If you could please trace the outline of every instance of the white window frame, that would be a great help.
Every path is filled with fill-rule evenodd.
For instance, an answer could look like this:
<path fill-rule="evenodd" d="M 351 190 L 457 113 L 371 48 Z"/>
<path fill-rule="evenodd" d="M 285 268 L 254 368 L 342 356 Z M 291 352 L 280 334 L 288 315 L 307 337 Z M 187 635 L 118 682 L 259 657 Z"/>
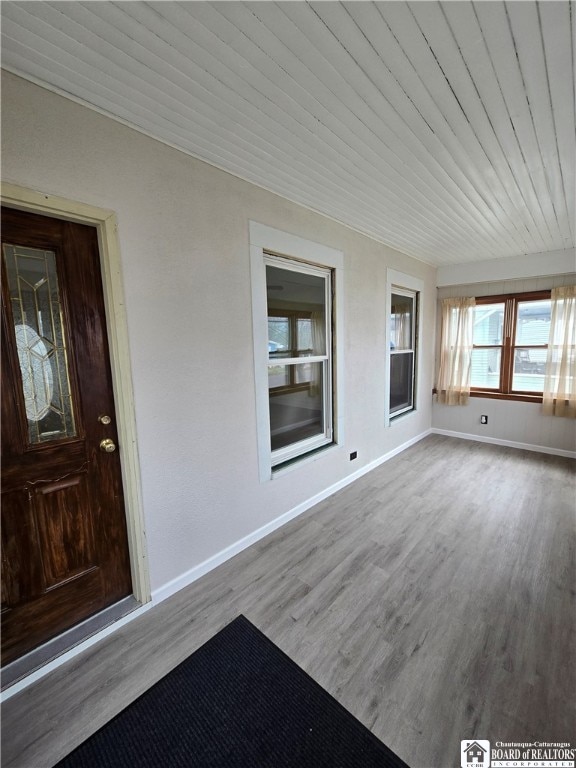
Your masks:
<path fill-rule="evenodd" d="M 264 264 L 301 274 L 309 274 L 324 279 L 325 332 L 326 346 L 325 354 L 302 357 L 274 359 L 269 356 L 268 365 L 300 365 L 310 363 L 321 363 L 323 371 L 322 380 L 322 387 L 323 419 L 324 429 L 323 433 L 295 442 L 271 452 L 271 463 L 273 467 L 277 466 L 320 447 L 333 442 L 332 375 L 332 304 L 331 297 L 332 269 L 308 264 L 265 252 L 264 257 Z"/>
<path fill-rule="evenodd" d="M 310 454 L 314 449 L 325 446 L 328 451 L 332 445 L 342 445 L 344 437 L 343 418 L 344 389 L 343 362 L 343 279 L 344 257 L 342 252 L 288 233 L 251 221 L 250 226 L 250 247 L 256 407 L 259 471 L 261 481 L 268 481 L 285 470 L 299 465 L 308 458 L 316 459 L 326 452 Z M 327 418 L 325 433 L 318 438 L 310 438 L 272 452 L 270 442 L 270 426 L 268 380 L 268 316 L 266 282 L 266 263 L 286 269 L 325 275 L 331 271 L 331 289 L 327 289 L 327 323 L 331 322 L 332 342 L 331 346 L 332 358 L 327 364 L 329 369 L 324 379 L 324 401 Z M 306 362 L 324 361 L 326 356 L 306 357 Z M 301 460 L 286 466 L 287 462 L 295 459 Z"/>
<path fill-rule="evenodd" d="M 419 341 L 421 337 L 421 319 L 423 315 L 423 309 L 424 281 L 408 274 L 393 270 L 388 268 L 387 274 L 386 309 L 386 331 L 385 335 L 386 353 L 385 419 L 386 426 L 391 426 L 397 419 L 408 416 L 418 410 L 418 384 L 421 359 L 421 345 Z M 415 296 L 415 305 L 416 315 L 413 327 L 413 335 L 415 347 L 414 354 L 413 377 L 413 399 L 412 406 L 391 414 L 390 407 L 391 334 L 390 321 L 392 307 L 392 294 Z"/>

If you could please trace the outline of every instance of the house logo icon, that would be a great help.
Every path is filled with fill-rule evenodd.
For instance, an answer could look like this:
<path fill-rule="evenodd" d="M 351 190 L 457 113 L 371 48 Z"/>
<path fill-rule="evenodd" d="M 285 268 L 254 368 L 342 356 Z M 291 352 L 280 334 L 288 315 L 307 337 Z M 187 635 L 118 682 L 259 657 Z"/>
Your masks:
<path fill-rule="evenodd" d="M 461 768 L 490 768 L 490 742 L 487 740 L 463 740 L 461 743 Z"/>

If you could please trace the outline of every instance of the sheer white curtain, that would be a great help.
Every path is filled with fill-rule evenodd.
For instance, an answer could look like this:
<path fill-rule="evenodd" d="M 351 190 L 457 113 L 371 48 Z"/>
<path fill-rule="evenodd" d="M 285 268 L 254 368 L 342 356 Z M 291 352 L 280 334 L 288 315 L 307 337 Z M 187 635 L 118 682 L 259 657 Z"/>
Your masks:
<path fill-rule="evenodd" d="M 576 418 L 576 285 L 551 289 L 551 323 L 543 392 L 543 410 L 545 414 Z"/>
<path fill-rule="evenodd" d="M 441 301 L 442 315 L 440 362 L 437 385 L 438 402 L 450 405 L 463 405 L 467 403 L 470 395 L 471 363 L 473 344 L 473 327 L 475 298 L 448 298 Z"/>
<path fill-rule="evenodd" d="M 321 311 L 313 311 L 311 314 L 312 323 L 311 324 L 311 330 L 313 350 L 313 355 L 326 355 L 326 331 L 325 314 L 322 309 Z M 323 364 L 313 364 L 313 368 L 311 386 L 309 392 L 310 396 L 316 396 L 320 394 L 322 390 L 323 376 Z"/>
<path fill-rule="evenodd" d="M 411 310 L 411 304 L 409 305 L 402 305 L 394 310 L 395 326 L 394 338 L 396 349 L 410 349 L 412 346 L 412 333 Z"/>

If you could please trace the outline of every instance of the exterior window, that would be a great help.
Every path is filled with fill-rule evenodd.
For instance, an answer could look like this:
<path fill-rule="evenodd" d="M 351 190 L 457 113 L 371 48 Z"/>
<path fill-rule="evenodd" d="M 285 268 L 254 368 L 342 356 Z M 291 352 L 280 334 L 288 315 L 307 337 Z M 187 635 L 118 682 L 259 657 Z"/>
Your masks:
<path fill-rule="evenodd" d="M 522 294 L 497 297 L 477 297 L 474 312 L 474 326 L 471 386 L 471 393 L 526 399 L 538 399 L 542 395 L 551 316 L 550 290 L 531 294 Z"/>
<path fill-rule="evenodd" d="M 332 273 L 330 269 L 308 264 L 265 253 L 268 338 L 268 389 L 271 459 L 273 467 L 332 442 Z"/>
<path fill-rule="evenodd" d="M 389 412 L 391 418 L 414 409 L 416 345 L 417 311 L 418 293 L 398 288 L 392 288 L 391 301 L 390 328 L 390 377 Z"/>

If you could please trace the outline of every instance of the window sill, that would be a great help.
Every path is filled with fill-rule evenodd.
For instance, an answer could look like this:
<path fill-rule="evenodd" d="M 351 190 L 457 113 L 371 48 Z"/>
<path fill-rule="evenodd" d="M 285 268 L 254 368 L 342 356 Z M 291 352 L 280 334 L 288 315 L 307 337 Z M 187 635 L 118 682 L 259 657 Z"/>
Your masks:
<path fill-rule="evenodd" d="M 477 398 L 483 398 L 503 400 L 523 402 L 542 403 L 543 398 L 541 394 L 532 394 L 528 393 L 516 394 L 506 394 L 490 391 L 471 391 L 470 397 Z"/>
<path fill-rule="evenodd" d="M 410 416 L 416 412 L 416 407 L 411 408 L 406 410 L 399 413 L 391 414 L 389 416 L 389 426 L 391 426 L 395 423 L 399 422 L 401 420 Z"/>
<path fill-rule="evenodd" d="M 335 442 L 332 442 L 286 461 L 271 468 L 271 474 L 268 480 L 273 480 L 305 465 L 318 460 L 336 450 L 341 450 L 343 446 Z"/>

